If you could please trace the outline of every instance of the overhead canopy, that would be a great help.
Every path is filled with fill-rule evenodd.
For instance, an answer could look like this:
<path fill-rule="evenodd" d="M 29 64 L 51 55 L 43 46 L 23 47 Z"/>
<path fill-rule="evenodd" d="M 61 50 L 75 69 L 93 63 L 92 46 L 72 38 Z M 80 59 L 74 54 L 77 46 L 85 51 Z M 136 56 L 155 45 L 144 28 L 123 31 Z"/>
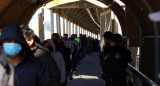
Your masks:
<path fill-rule="evenodd" d="M 122 29 L 122 33 L 128 37 L 130 41 L 130 46 L 135 47 L 141 46 L 144 50 L 143 49 L 142 54 L 143 58 L 142 58 L 144 62 L 141 63 L 141 71 L 143 71 L 145 75 L 154 80 L 156 80 L 157 77 L 156 74 L 159 73 L 159 66 L 160 64 L 156 61 L 159 61 L 159 53 L 157 49 L 159 49 L 158 43 L 160 40 L 159 41 L 160 31 L 160 23 L 156 23 L 150 20 L 148 16 L 150 13 L 155 12 L 160 10 L 160 0 L 97 0 L 108 6 L 116 15 L 120 22 Z M 5 25 L 7 24 L 11 24 L 12 23 L 21 25 L 22 24 L 28 24 L 28 23 L 33 15 L 37 10 L 39 8 L 44 4 L 45 4 L 52 0 L 0 0 L 0 28 Z M 66 16 L 63 14 L 60 15 L 84 27 L 89 30 L 94 31 L 92 32 L 97 33 L 96 30 L 98 27 L 99 22 L 98 17 L 94 17 L 97 16 L 101 11 L 106 9 L 98 8 L 91 8 L 87 10 L 87 12 L 86 13 L 85 4 L 83 8 L 81 4 L 82 9 L 77 10 L 73 9 L 69 9 L 63 10 L 59 9 L 51 8 L 55 13 L 60 14 L 60 12 L 65 13 L 66 13 Z M 124 10 L 118 3 L 114 1 L 121 1 L 125 3 L 126 9 L 126 13 Z M 57 1 L 68 1 L 85 1 L 83 0 L 54 0 Z M 75 15 L 76 19 L 72 18 L 71 15 Z M 66 5 L 60 5 L 59 3 L 59 7 L 62 7 Z M 93 6 L 93 3 L 91 3 L 91 7 Z M 156 68 L 155 66 L 154 62 L 156 63 Z M 95 5 L 101 7 L 98 5 L 94 4 Z M 87 0 L 87 1 L 91 1 L 91 0 Z M 94 2 L 96 0 L 92 0 Z M 159 83 L 158 78 L 157 80 Z M 80 6 L 75 6 L 78 7 Z M 89 17 L 84 17 L 87 16 Z M 77 20 L 78 17 L 78 22 Z"/>
<path fill-rule="evenodd" d="M 106 10 L 108 9 L 96 8 L 80 8 L 82 9 L 75 8 L 71 8 L 55 9 L 53 7 L 52 11 L 57 14 L 64 18 L 65 18 L 70 21 L 84 28 L 85 29 L 86 29 L 96 34 L 98 34 L 100 30 L 100 18 L 99 20 L 100 13 L 101 13 Z"/>
<path fill-rule="evenodd" d="M 157 11 L 159 11 L 160 7 L 160 6 L 158 6 L 160 2 L 159 0 L 150 0 L 152 1 L 146 0 L 140 0 L 136 1 L 132 0 L 120 0 L 125 3 L 128 10 L 131 14 L 131 16 L 132 18 L 137 20 L 138 28 L 126 28 L 125 12 L 118 4 L 120 3 L 115 3 L 115 1 L 120 1 L 118 0 L 99 0 L 101 2 L 107 5 L 117 16 L 120 22 L 122 29 L 122 33 L 131 39 L 131 40 L 135 38 L 135 39 L 139 40 L 139 36 L 140 35 L 136 36 L 129 33 L 134 31 L 134 32 L 144 36 L 147 36 L 154 35 L 156 31 L 152 28 L 155 28 L 155 24 L 151 21 L 150 21 L 148 17 L 149 13 Z M 49 2 L 53 0 L 1 0 L 0 1 L 0 25 L 1 27 L 6 24 L 16 23 L 17 24 L 28 24 L 28 23 L 33 15 L 37 10 L 39 8 L 44 4 L 48 3 Z M 66 17 L 62 14 L 60 15 L 64 16 L 64 17 L 69 19 L 69 16 L 67 15 L 72 15 L 67 13 L 71 13 L 73 14 L 77 17 L 78 14 L 80 16 L 80 14 L 84 16 L 86 15 L 90 17 L 87 18 L 82 17 L 78 18 L 80 22 L 81 21 L 80 19 L 80 18 L 84 21 L 85 21 L 85 23 L 83 22 L 83 24 L 76 21 L 75 19 L 71 19 L 70 17 L 70 21 L 73 21 L 84 27 L 85 26 L 84 24 L 89 22 L 91 21 L 89 20 L 95 20 L 91 23 L 86 25 L 92 25 L 95 27 L 85 27 L 85 29 L 88 29 L 93 31 L 97 29 L 99 24 L 98 17 L 94 17 L 96 16 L 102 11 L 100 10 L 105 10 L 107 9 L 102 9 L 98 4 L 94 4 L 94 3 L 88 2 L 92 8 L 89 9 L 89 12 L 87 9 L 87 13 L 85 8 L 77 10 L 78 11 L 71 9 L 71 12 L 68 11 L 70 10 L 64 11 L 60 11 L 66 13 Z M 64 5 L 64 7 L 68 5 L 67 1 L 73 2 L 78 1 L 85 1 L 83 0 L 54 0 L 55 1 L 59 1 L 59 4 L 56 5 L 62 8 Z M 64 1 L 65 3 L 60 5 L 60 1 Z M 52 11 L 58 13 L 58 8 L 56 11 Z M 137 41 L 133 40 L 135 43 L 139 43 Z M 94 8 L 93 8 L 93 6 L 98 7 L 100 8 Z M 94 16 L 91 18 L 90 14 Z M 55 10 L 54 6 L 52 9 L 53 10 Z M 98 1 L 96 0 L 92 0 L 94 2 L 94 1 Z M 36 1 L 37 2 L 32 2 L 32 1 Z M 83 15 L 82 12 L 85 12 Z M 92 1 L 90 0 L 88 0 L 86 1 Z M 82 7 L 83 5 L 79 6 Z M 160 26 L 160 24 L 157 25 Z"/>
<path fill-rule="evenodd" d="M 35 0 L 0 0 L 0 7 L 1 5 L 0 10 L 0 27 L 1 27 L 7 24 L 28 24 L 28 22 L 29 22 L 31 18 L 37 10 L 40 7 L 44 4 L 49 2 L 50 1 L 52 0 L 36 0 L 36 2 L 32 2 Z"/>
<path fill-rule="evenodd" d="M 96 34 L 98 34 L 100 30 L 100 13 L 104 12 L 104 11 L 108 10 L 107 6 L 102 6 L 105 7 L 107 8 L 103 8 L 99 6 L 101 4 L 95 3 L 95 5 L 92 1 L 92 3 L 88 1 L 79 1 L 75 0 L 74 2 L 66 3 L 60 3 L 62 4 L 58 5 L 57 6 L 58 2 L 57 3 L 55 2 L 59 0 L 54 0 L 56 1 L 53 1 L 47 4 L 44 8 L 46 8 L 50 7 L 49 9 L 53 10 L 51 11 L 70 21 L 82 27 L 87 30 L 92 32 Z M 102 5 L 104 5 L 103 3 Z"/>

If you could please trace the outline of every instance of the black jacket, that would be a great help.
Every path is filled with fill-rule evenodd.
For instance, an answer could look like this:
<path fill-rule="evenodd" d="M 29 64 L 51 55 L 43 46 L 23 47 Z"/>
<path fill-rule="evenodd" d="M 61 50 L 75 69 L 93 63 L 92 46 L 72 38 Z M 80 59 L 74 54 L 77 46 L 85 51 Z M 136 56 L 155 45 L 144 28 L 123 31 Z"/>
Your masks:
<path fill-rule="evenodd" d="M 106 75 L 113 77 L 121 76 L 122 75 L 126 75 L 127 64 L 131 61 L 131 52 L 125 48 L 123 47 L 117 46 L 113 46 L 115 47 L 112 47 L 110 51 L 104 58 L 105 59 L 104 62 L 103 66 L 104 72 Z"/>
<path fill-rule="evenodd" d="M 103 52 L 101 52 L 99 58 L 100 56 L 100 62 L 102 69 L 102 73 L 104 71 L 104 67 L 103 66 L 105 62 L 105 56 L 111 51 L 111 47 L 109 43 L 106 43 L 103 47 Z"/>
<path fill-rule="evenodd" d="M 36 48 L 36 52 L 34 54 L 35 57 L 39 59 L 42 63 L 42 66 L 43 64 L 46 68 L 46 70 L 47 70 L 53 85 L 56 86 L 60 86 L 60 81 L 61 79 L 60 72 L 56 63 L 49 51 L 48 49 L 40 45 L 39 44 Z"/>
<path fill-rule="evenodd" d="M 1 43 L 6 39 L 13 39 L 17 41 L 22 45 L 22 49 L 20 53 L 21 57 L 22 57 L 21 61 L 15 68 L 15 72 L 17 76 L 18 84 L 18 86 L 48 86 L 49 79 L 47 77 L 49 76 L 45 76 L 46 74 L 44 73 L 46 73 L 43 68 L 44 68 L 37 59 L 34 58 L 32 53 L 31 52 L 29 47 L 25 40 L 25 39 L 21 33 L 20 28 L 13 24 L 9 25 L 8 25 L 3 28 L 2 34 L 0 39 L 0 43 Z M 7 55 L 3 55 L 1 54 L 0 58 L 2 58 L 6 60 L 7 62 L 8 57 Z"/>
<path fill-rule="evenodd" d="M 65 47 L 66 46 L 62 43 L 60 43 L 56 41 L 54 41 L 56 48 L 56 50 L 60 52 L 63 56 L 65 63 L 66 67 L 66 71 L 70 71 L 72 67 L 70 56 L 71 54 L 71 50 Z"/>

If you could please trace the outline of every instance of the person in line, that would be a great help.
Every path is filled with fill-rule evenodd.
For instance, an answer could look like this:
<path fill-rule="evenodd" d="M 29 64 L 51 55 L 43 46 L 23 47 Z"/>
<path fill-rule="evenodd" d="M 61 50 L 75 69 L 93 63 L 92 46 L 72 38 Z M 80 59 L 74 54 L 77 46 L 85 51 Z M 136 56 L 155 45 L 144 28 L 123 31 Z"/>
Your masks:
<path fill-rule="evenodd" d="M 86 35 L 82 35 L 81 43 L 82 49 L 82 58 L 87 60 L 86 56 L 87 44 L 87 40 Z"/>
<path fill-rule="evenodd" d="M 68 34 L 64 34 L 63 37 L 64 43 L 69 45 L 71 49 L 71 53 L 75 52 L 74 51 L 74 45 L 72 41 L 68 39 Z"/>
<path fill-rule="evenodd" d="M 35 39 L 34 39 L 35 37 L 34 32 L 33 30 L 29 28 L 25 28 L 23 31 L 23 34 L 28 44 L 29 44 L 30 48 L 34 54 L 35 57 L 41 61 L 42 65 L 44 65 L 46 69 L 47 73 L 48 71 L 49 79 L 51 80 L 51 84 L 54 86 L 61 86 L 60 79 L 61 79 L 60 72 L 56 63 L 54 59 L 53 58 L 53 57 L 48 49 L 44 47 L 37 43 Z"/>
<path fill-rule="evenodd" d="M 9 61 L 8 59 L 0 57 L 0 72 L 1 70 L 0 75 L 0 86 L 18 86 L 18 83 L 17 83 L 15 74 L 14 69 L 12 65 Z M 6 52 L 1 52 L 3 54 Z M 2 51 L 1 48 L 0 50 Z"/>
<path fill-rule="evenodd" d="M 120 45 L 122 38 L 123 37 L 119 34 L 114 34 L 113 37 L 112 37 L 110 42 L 111 48 L 110 52 L 105 56 L 104 71 L 104 72 L 106 75 L 107 79 L 106 86 L 127 86 L 127 82 L 126 80 L 127 74 L 127 70 L 126 72 L 128 64 L 131 60 L 131 52 L 127 49 L 121 46 Z"/>
<path fill-rule="evenodd" d="M 80 40 L 79 47 L 79 60 L 83 60 L 82 59 L 82 34 L 79 34 L 78 40 L 79 39 Z M 79 62 L 80 62 L 81 61 L 79 61 Z"/>
<path fill-rule="evenodd" d="M 70 55 L 71 57 L 71 52 L 70 45 L 64 44 L 64 42 L 59 40 L 61 39 L 60 38 L 58 33 L 53 33 L 51 38 L 52 38 L 53 41 L 56 47 L 55 47 L 57 51 L 58 51 L 62 54 L 64 59 L 65 65 L 66 69 L 65 67 L 66 71 L 66 80 L 64 84 L 62 85 L 65 86 L 66 86 L 67 82 L 67 76 L 68 78 L 71 74 L 71 71 L 72 67 L 71 60 Z"/>
<path fill-rule="evenodd" d="M 110 41 L 113 35 L 113 33 L 109 31 L 108 31 L 106 32 L 105 32 L 103 36 L 104 38 L 105 45 L 103 46 L 103 50 L 104 51 L 100 52 L 100 62 L 101 66 L 102 66 L 104 61 L 106 59 L 104 57 L 110 52 L 111 48 Z M 102 71 L 103 71 L 103 67 L 102 67 Z"/>
<path fill-rule="evenodd" d="M 80 40 L 81 39 L 77 38 L 77 34 L 73 34 L 74 39 L 74 43 L 76 46 L 76 53 L 75 51 L 76 55 L 76 64 L 78 64 L 79 66 L 80 62 L 80 51 L 79 53 L 80 49 Z"/>
<path fill-rule="evenodd" d="M 76 58 L 77 54 L 77 46 L 75 45 L 78 45 L 78 42 L 74 40 L 74 37 L 70 37 L 69 40 L 73 42 L 74 47 L 74 51 L 72 53 L 72 71 L 77 71 L 76 68 L 76 60 L 77 56 Z"/>
<path fill-rule="evenodd" d="M 50 85 L 49 84 L 50 80 L 49 80 L 47 75 L 43 68 L 44 68 L 36 58 L 35 59 L 33 55 L 30 50 L 30 49 L 21 32 L 19 27 L 15 24 L 9 24 L 5 26 L 4 25 L 0 39 L 0 43 L 3 49 L 1 49 L 0 60 L 1 58 L 2 63 L 8 70 L 8 71 L 5 72 L 12 75 L 15 71 L 17 85 L 20 86 L 52 86 Z M 13 70 L 9 64 L 7 67 L 7 63 L 11 64 L 14 68 L 14 72 L 12 71 Z M 9 84 L 13 82 L 9 81 L 7 84 L 9 85 Z M 11 76 L 10 79 L 12 79 L 15 77 Z M 1 85 L 1 86 L 5 86 L 6 85 Z M 3 79 L 5 78 L 7 77 L 3 77 Z M 9 71 L 9 67 L 10 68 L 10 71 Z M 3 71 L 2 69 L 1 72 Z M 2 60 L 3 58 L 3 62 Z M 13 72 L 9 72 L 11 71 Z M 2 77 L 1 75 L 0 77 Z M 3 83 L 5 84 L 5 82 Z"/>
<path fill-rule="evenodd" d="M 59 69 L 61 73 L 61 84 L 63 85 L 65 82 L 66 78 L 66 74 L 65 63 L 63 57 L 63 55 L 59 52 L 56 50 L 56 47 L 53 41 L 54 40 L 49 39 L 47 41 L 46 39 L 43 43 L 43 46 L 49 49 L 49 50 L 55 61 L 58 66 Z"/>
<path fill-rule="evenodd" d="M 103 50 L 104 51 L 100 52 L 100 57 L 99 55 L 100 59 L 100 64 L 102 69 L 102 73 L 101 77 L 105 82 L 106 86 L 110 86 L 108 85 L 110 82 L 106 73 L 105 72 L 104 64 L 106 59 L 105 56 L 107 56 L 108 52 L 109 53 L 111 49 L 110 41 L 113 35 L 113 33 L 109 31 L 108 31 L 106 32 L 105 32 L 103 36 L 104 38 L 105 45 L 103 46 Z"/>

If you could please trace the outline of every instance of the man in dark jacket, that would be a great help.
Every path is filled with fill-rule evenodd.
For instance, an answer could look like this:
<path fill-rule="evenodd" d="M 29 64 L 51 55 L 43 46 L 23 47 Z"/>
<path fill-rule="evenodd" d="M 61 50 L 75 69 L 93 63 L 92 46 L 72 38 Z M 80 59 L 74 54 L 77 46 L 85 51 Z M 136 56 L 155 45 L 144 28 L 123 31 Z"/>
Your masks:
<path fill-rule="evenodd" d="M 50 52 L 47 48 L 44 47 L 37 43 L 36 44 L 36 40 L 34 38 L 34 34 L 33 30 L 32 30 L 29 28 L 27 28 L 27 29 L 23 31 L 23 34 L 26 39 L 27 42 L 30 46 L 30 48 L 34 54 L 34 56 L 42 62 L 42 66 L 43 64 L 46 68 L 46 71 L 48 71 L 48 73 L 50 77 L 49 77 L 52 82 L 52 85 L 55 86 L 61 86 L 60 79 L 61 79 L 60 72 L 57 65 Z"/>
<path fill-rule="evenodd" d="M 70 56 L 71 54 L 71 50 L 65 47 L 65 46 L 61 41 L 60 43 L 60 38 L 58 34 L 57 33 L 53 33 L 55 34 L 52 34 L 52 39 L 55 44 L 56 48 L 56 50 L 60 52 L 63 56 L 65 63 L 66 67 L 66 71 L 69 71 L 67 72 L 71 71 L 71 66 L 72 68 Z"/>
<path fill-rule="evenodd" d="M 65 67 L 66 71 L 66 78 L 71 75 L 72 63 L 71 65 L 72 62 L 70 57 L 71 53 L 71 49 L 67 48 L 61 40 L 60 42 L 60 38 L 58 33 L 53 33 L 52 35 L 52 39 L 55 44 L 56 50 L 60 52 L 63 56 L 65 64 L 66 69 Z M 65 82 L 63 85 L 64 86 L 66 86 L 67 82 L 67 78 Z"/>
<path fill-rule="evenodd" d="M 39 61 L 34 58 L 33 55 L 30 50 L 28 45 L 25 40 L 22 34 L 21 33 L 20 29 L 17 25 L 13 24 L 11 24 L 3 27 L 2 36 L 1 34 L 0 42 L 3 48 L 1 52 L 0 58 L 2 59 L 3 57 L 4 61 L 2 62 L 7 61 L 9 61 L 14 67 L 18 82 L 18 86 L 51 86 L 47 83 L 49 83 L 49 79 L 46 77 L 49 77 L 44 75 L 46 75 L 43 69 L 42 65 L 40 65 Z"/>
<path fill-rule="evenodd" d="M 125 48 L 121 46 L 120 45 L 121 40 L 122 38 L 120 34 L 114 34 L 112 38 L 111 39 L 110 46 L 111 44 L 111 49 L 109 53 L 105 56 L 105 61 L 103 65 L 104 67 L 104 73 L 106 74 L 107 78 L 111 80 L 112 82 L 111 81 L 112 86 L 127 86 L 126 81 L 127 72 L 126 71 L 128 63 L 131 61 L 131 52 Z M 107 86 L 109 86 L 108 84 Z"/>
<path fill-rule="evenodd" d="M 103 47 L 103 52 L 100 52 L 100 62 L 102 69 L 102 76 L 101 74 L 102 79 L 104 79 L 106 83 L 106 86 L 110 86 L 107 84 L 109 84 L 109 80 L 110 80 L 105 72 L 105 66 L 104 68 L 106 57 L 105 59 L 106 56 L 110 51 L 111 50 L 110 41 L 113 35 L 113 33 L 108 31 L 106 32 L 105 32 L 103 36 L 104 38 L 105 45 Z"/>
<path fill-rule="evenodd" d="M 103 52 L 100 53 L 100 61 L 101 67 L 103 64 L 103 62 L 105 58 L 104 57 L 109 53 L 111 48 L 110 43 L 111 37 L 112 39 L 113 33 L 108 31 L 106 32 L 105 32 L 103 36 L 104 38 L 105 45 L 103 47 Z M 103 72 L 103 68 L 102 66 L 102 70 Z"/>

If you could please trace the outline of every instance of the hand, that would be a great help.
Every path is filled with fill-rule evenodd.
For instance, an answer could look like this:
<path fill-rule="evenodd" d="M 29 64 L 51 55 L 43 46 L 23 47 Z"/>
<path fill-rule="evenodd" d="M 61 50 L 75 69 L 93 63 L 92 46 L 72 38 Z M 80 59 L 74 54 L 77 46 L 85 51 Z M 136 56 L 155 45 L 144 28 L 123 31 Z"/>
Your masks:
<path fill-rule="evenodd" d="M 71 75 L 73 73 L 71 71 L 67 71 L 66 74 L 67 77 Z"/>

